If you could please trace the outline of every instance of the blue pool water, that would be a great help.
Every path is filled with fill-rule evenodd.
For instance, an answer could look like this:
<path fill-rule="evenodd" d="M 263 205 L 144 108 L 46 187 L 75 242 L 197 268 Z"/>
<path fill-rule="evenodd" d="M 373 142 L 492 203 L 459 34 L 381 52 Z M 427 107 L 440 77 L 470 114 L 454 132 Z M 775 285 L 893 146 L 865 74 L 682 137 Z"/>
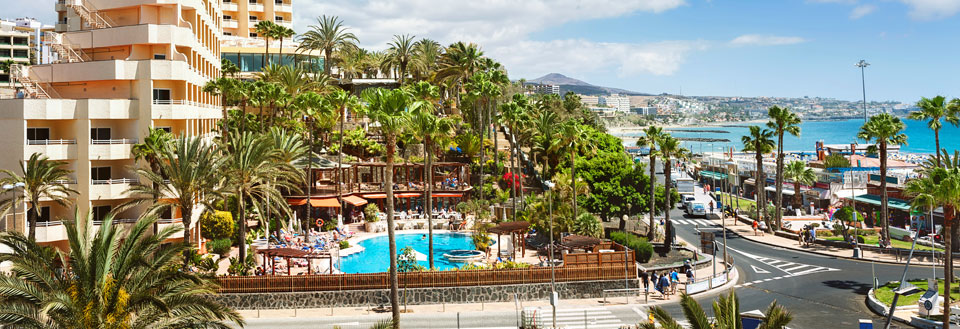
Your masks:
<path fill-rule="evenodd" d="M 386 272 L 389 268 L 389 251 L 388 236 L 384 235 L 364 240 L 358 243 L 366 250 L 362 252 L 343 257 L 341 261 L 341 271 L 345 273 L 369 273 Z M 438 270 L 447 270 L 460 267 L 464 264 L 448 262 L 442 255 L 453 250 L 474 250 L 475 246 L 470 235 L 461 233 L 441 233 L 433 235 L 435 264 Z M 429 266 L 426 256 L 429 248 L 427 239 L 420 239 L 424 234 L 418 233 L 414 234 L 396 234 L 397 253 L 407 246 L 413 247 L 415 251 L 424 255 L 424 259 L 417 262 L 424 267 Z"/>

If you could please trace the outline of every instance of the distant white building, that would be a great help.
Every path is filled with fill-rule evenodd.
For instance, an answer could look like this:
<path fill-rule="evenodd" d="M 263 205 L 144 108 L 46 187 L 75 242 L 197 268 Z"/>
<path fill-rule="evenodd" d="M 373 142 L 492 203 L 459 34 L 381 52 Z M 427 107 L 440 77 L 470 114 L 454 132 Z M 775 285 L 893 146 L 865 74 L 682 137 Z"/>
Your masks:
<path fill-rule="evenodd" d="M 637 114 L 644 115 L 657 115 L 657 111 L 658 112 L 656 107 L 634 107 L 636 108 L 631 108 L 631 111 Z"/>
<path fill-rule="evenodd" d="M 583 104 L 589 106 L 594 106 L 594 107 L 599 105 L 599 96 L 579 95 Z"/>
<path fill-rule="evenodd" d="M 630 101 L 628 97 L 617 94 L 607 96 L 603 96 L 599 98 L 599 105 L 613 108 L 618 112 L 623 112 L 625 113 L 630 111 Z"/>
<path fill-rule="evenodd" d="M 538 94 L 553 94 L 560 95 L 560 85 L 538 84 L 534 84 L 533 87 L 534 92 Z"/>

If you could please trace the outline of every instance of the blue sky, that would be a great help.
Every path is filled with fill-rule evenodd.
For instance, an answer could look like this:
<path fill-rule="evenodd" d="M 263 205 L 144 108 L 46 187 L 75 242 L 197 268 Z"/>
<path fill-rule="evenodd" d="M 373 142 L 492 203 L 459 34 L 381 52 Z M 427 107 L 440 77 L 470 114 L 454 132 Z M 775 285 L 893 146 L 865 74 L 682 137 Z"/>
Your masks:
<path fill-rule="evenodd" d="M 653 93 L 682 91 L 687 95 L 760 96 L 818 96 L 852 100 L 860 99 L 860 72 L 853 64 L 862 58 L 873 64 L 867 70 L 867 99 L 915 102 L 919 97 L 940 94 L 960 98 L 960 0 L 470 0 L 294 0 L 294 29 L 301 33 L 321 15 L 338 15 L 359 38 L 363 48 L 384 49 L 394 34 L 411 34 L 448 44 L 459 40 L 477 42 L 488 55 L 505 64 L 512 78 L 535 78 L 554 71 L 595 84 Z M 8 18 L 33 15 L 51 23 L 55 18 L 52 1 L 12 0 L 14 10 L 4 12 Z"/>

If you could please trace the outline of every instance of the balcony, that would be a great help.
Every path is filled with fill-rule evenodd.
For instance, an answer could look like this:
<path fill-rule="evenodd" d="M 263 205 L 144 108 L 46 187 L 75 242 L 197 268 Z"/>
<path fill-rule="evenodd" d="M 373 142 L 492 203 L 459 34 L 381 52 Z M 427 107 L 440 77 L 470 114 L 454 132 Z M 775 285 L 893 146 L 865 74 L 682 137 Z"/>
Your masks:
<path fill-rule="evenodd" d="M 131 159 L 131 154 L 132 146 L 138 142 L 136 139 L 113 139 L 109 140 L 92 140 L 89 150 L 89 160 L 116 160 Z"/>
<path fill-rule="evenodd" d="M 290 4 L 286 4 L 276 3 L 274 7 L 275 12 L 281 12 L 292 13 L 292 5 Z"/>
<path fill-rule="evenodd" d="M 174 120 L 189 119 L 220 119 L 222 116 L 222 107 L 185 100 L 153 100 L 152 119 L 170 119 Z"/>
<path fill-rule="evenodd" d="M 160 219 L 157 221 L 158 225 L 158 231 L 161 231 L 169 227 L 174 227 L 183 228 L 182 219 L 180 218 L 176 218 L 174 219 Z M 183 230 L 180 231 L 172 235 L 171 234 L 171 238 L 183 238 Z M 198 225 L 195 221 L 193 225 Z"/>
<path fill-rule="evenodd" d="M 223 27 L 226 28 L 238 28 L 238 21 L 233 19 L 226 20 L 226 18 L 223 22 Z"/>
<path fill-rule="evenodd" d="M 264 5 L 261 3 L 248 3 L 248 11 L 251 12 L 263 12 L 264 10 Z"/>
<path fill-rule="evenodd" d="M 224 11 L 238 11 L 238 7 L 237 3 L 229 2 L 223 2 L 221 6 L 221 10 Z"/>
<path fill-rule="evenodd" d="M 34 153 L 40 153 L 45 155 L 52 160 L 72 160 L 77 158 L 77 151 L 76 140 L 61 140 L 28 140 L 24 150 L 24 158 L 29 158 L 30 155 Z"/>
<path fill-rule="evenodd" d="M 36 242 L 51 242 L 68 240 L 65 227 L 62 221 L 50 221 L 48 222 L 37 222 L 36 233 Z"/>
<path fill-rule="evenodd" d="M 286 27 L 291 28 L 293 27 L 292 21 L 276 21 L 276 24 Z"/>
<path fill-rule="evenodd" d="M 90 188 L 90 200 L 113 200 L 126 198 L 125 193 L 131 185 L 139 184 L 136 179 L 122 178 L 118 179 L 100 180 L 92 180 Z"/>

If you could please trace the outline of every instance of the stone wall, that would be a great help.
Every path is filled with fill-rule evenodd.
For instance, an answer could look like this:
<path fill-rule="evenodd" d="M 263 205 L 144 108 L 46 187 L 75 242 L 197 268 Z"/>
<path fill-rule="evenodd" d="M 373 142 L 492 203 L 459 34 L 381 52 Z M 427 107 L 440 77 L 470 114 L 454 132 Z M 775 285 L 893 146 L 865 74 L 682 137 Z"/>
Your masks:
<path fill-rule="evenodd" d="M 233 309 L 277 309 L 333 307 L 351 307 L 389 305 L 389 290 L 385 289 L 369 290 L 276 293 L 226 294 L 217 295 L 216 299 Z M 551 289 L 549 283 L 537 284 L 503 285 L 433 288 L 400 289 L 401 300 L 405 300 L 407 305 L 453 303 L 512 302 L 515 294 L 523 301 L 548 300 Z M 556 288 L 561 299 L 603 298 L 603 290 L 624 288 L 624 280 L 608 280 L 606 281 L 591 281 L 556 283 Z M 630 288 L 638 288 L 638 281 L 633 277 L 629 282 Z"/>

